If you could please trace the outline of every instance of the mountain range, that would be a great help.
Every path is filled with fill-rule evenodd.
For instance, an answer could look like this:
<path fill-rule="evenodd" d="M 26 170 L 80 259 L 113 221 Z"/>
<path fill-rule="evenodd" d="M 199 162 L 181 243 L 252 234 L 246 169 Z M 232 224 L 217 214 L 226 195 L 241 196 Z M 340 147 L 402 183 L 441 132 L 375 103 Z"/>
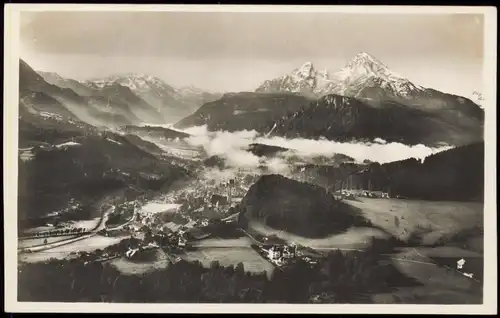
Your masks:
<path fill-rule="evenodd" d="M 139 137 L 174 139 L 187 137 L 182 132 L 152 125 L 174 122 L 176 128 L 204 125 L 210 130 L 255 130 L 265 135 L 293 138 L 326 139 L 340 141 L 373 141 L 377 138 L 406 144 L 447 145 L 459 146 L 483 142 L 484 111 L 471 100 L 414 84 L 389 70 L 384 64 L 367 54 L 358 54 L 344 69 L 331 75 L 326 72 L 317 72 L 311 63 L 306 63 L 289 74 L 263 83 L 256 91 L 219 94 L 209 93 L 194 87 L 175 88 L 152 76 L 131 74 L 81 81 L 62 77 L 55 73 L 37 72 L 21 59 L 19 63 L 19 143 L 20 151 L 32 155 L 31 159 L 20 158 L 20 207 L 23 218 L 28 219 L 65 206 L 69 195 L 84 203 L 92 202 L 115 190 L 132 188 L 147 192 L 162 189 L 174 181 L 185 178 L 190 170 L 184 159 L 167 158 L 161 149 Z M 270 156 L 285 149 L 254 144 L 248 150 L 258 156 Z M 286 226 L 302 232 L 300 215 Z M 433 172 L 444 168 L 449 157 L 444 158 Z M 216 157 L 206 165 L 223 165 Z M 451 171 L 445 185 L 454 183 Z M 53 176 L 55 170 L 66 171 L 61 176 Z M 280 214 L 273 216 L 277 221 L 287 217 Z M 337 210 L 335 206 L 325 206 L 325 211 Z M 275 185 L 282 181 L 277 177 L 270 184 Z M 270 198 L 269 212 L 275 208 Z M 466 166 L 466 161 L 460 162 L 460 169 Z M 262 218 L 251 213 L 248 218 Z"/>
<path fill-rule="evenodd" d="M 59 74 L 51 72 L 36 72 L 21 60 L 26 77 L 33 77 L 40 76 L 47 84 L 70 91 L 81 97 L 79 101 L 74 102 L 80 105 L 85 104 L 84 113 L 90 113 L 90 118 L 109 124 L 123 125 L 145 123 L 163 124 L 176 121 L 190 114 L 203 104 L 220 97 L 219 93 L 210 93 L 194 87 L 174 88 L 156 77 L 131 73 L 90 80 L 82 81 L 61 77 Z M 20 84 L 23 89 L 26 85 L 26 81 L 21 80 Z M 109 120 L 111 116 L 113 120 Z"/>
<path fill-rule="evenodd" d="M 372 141 L 377 138 L 408 144 L 440 145 L 444 143 L 457 146 L 483 140 L 484 110 L 468 98 L 441 92 L 415 84 L 390 70 L 384 63 L 367 53 L 358 53 L 340 71 L 330 74 L 326 71 L 318 71 L 310 61 L 283 76 L 265 81 L 253 92 L 240 92 L 220 94 L 206 92 L 195 87 L 174 88 L 156 77 L 132 73 L 82 81 L 62 77 L 55 73 L 37 72 L 20 60 L 20 114 L 37 113 L 46 115 L 57 114 L 75 122 L 104 127 L 133 126 L 145 123 L 160 124 L 175 122 L 174 128 L 183 128 L 204 125 L 210 130 L 255 130 L 263 134 L 277 136 L 350 141 L 355 140 Z"/>
<path fill-rule="evenodd" d="M 192 86 L 177 89 L 167 84 L 163 81 L 156 77 L 141 74 L 129 73 L 130 74 L 117 75 L 96 79 L 81 82 L 89 87 L 101 88 L 109 86 L 118 85 L 125 87 L 152 106 L 166 118 L 171 122 L 175 119 L 180 119 L 188 115 L 205 103 L 219 98 L 221 94 L 207 92 Z"/>
<path fill-rule="evenodd" d="M 262 133 L 287 137 L 318 138 L 323 137 L 332 140 L 373 140 L 378 137 L 386 140 L 414 144 L 438 145 L 444 143 L 451 145 L 462 145 L 483 140 L 484 111 L 470 99 L 442 92 L 415 84 L 392 71 L 379 60 L 365 52 L 356 55 L 340 70 L 330 75 L 327 71 L 317 71 L 311 61 L 278 78 L 265 81 L 253 92 L 248 92 L 224 95 L 222 99 L 206 104 L 191 115 L 178 122 L 175 126 L 181 128 L 197 125 L 207 125 L 209 130 L 226 130 L 253 129 Z M 278 103 L 286 97 L 288 103 Z"/>
<path fill-rule="evenodd" d="M 471 116 L 480 117 L 481 113 L 472 101 L 463 97 L 444 93 L 412 83 L 406 78 L 394 72 L 378 59 L 365 52 L 357 54 L 338 71 L 332 74 L 325 70 L 317 71 L 312 62 L 307 62 L 287 74 L 275 79 L 267 80 L 257 88 L 255 92 L 290 92 L 301 93 L 319 97 L 330 94 L 352 97 L 363 100 L 373 105 L 377 105 L 377 102 L 390 100 L 417 107 L 428 109 L 456 109 Z M 456 104 L 461 104 L 458 108 Z"/>
<path fill-rule="evenodd" d="M 291 73 L 275 79 L 268 80 L 259 86 L 256 91 L 261 92 L 298 92 L 320 96 L 330 94 L 334 94 L 353 97 L 363 98 L 367 91 L 374 88 L 381 88 L 387 96 L 406 98 L 417 95 L 426 88 L 416 85 L 405 78 L 393 72 L 384 63 L 367 53 L 363 52 L 357 54 L 354 58 L 347 63 L 344 68 L 332 74 L 325 70 L 317 71 L 312 62 L 306 62 L 301 67 L 294 69 Z"/>

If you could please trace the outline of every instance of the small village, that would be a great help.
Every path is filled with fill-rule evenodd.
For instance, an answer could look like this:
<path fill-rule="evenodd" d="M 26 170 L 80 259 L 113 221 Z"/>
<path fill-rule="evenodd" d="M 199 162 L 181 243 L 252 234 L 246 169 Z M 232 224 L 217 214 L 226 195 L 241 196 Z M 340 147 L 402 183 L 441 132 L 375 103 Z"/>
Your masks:
<path fill-rule="evenodd" d="M 139 260 L 152 251 L 159 249 L 163 250 L 171 262 L 177 262 L 181 259 L 180 255 L 191 248 L 191 243 L 215 235 L 222 230 L 225 225 L 234 223 L 237 219 L 236 207 L 248 189 L 239 182 L 245 183 L 242 178 L 219 182 L 196 183 L 196 186 L 163 199 L 176 203 L 150 202 L 144 199 L 118 203 L 114 202 L 114 209 L 107 218 L 105 228 L 99 230 L 96 234 L 107 237 L 127 237 L 118 244 L 91 252 L 75 251 L 71 253 L 71 257 L 81 257 L 88 261 L 105 261 L 116 258 L 124 257 L 130 260 Z M 318 255 L 304 255 L 299 247 L 294 244 L 287 244 L 279 241 L 273 242 L 272 238 L 253 234 L 251 239 L 261 243 L 253 248 L 264 258 L 278 268 L 285 267 L 300 258 L 311 266 L 318 264 Z M 387 193 L 380 194 L 369 191 L 354 192 L 357 190 L 340 190 L 341 199 L 350 199 L 360 195 L 367 197 L 388 197 Z M 61 235 L 80 234 L 82 231 L 60 229 Z"/>
<path fill-rule="evenodd" d="M 187 249 L 191 249 L 191 242 L 209 237 L 226 225 L 234 223 L 234 208 L 245 192 L 234 185 L 234 179 L 219 185 L 212 184 L 200 185 L 193 190 L 175 194 L 175 204 L 159 203 L 150 203 L 143 204 L 136 200 L 118 204 L 106 222 L 106 228 L 100 230 L 96 234 L 108 237 L 128 237 L 116 245 L 110 246 L 102 250 L 97 250 L 91 253 L 75 251 L 70 255 L 75 258 L 80 257 L 89 262 L 110 260 L 115 258 L 124 257 L 130 260 L 140 260 L 149 253 L 157 249 L 162 249 L 172 263 L 180 261 L 180 255 Z"/>

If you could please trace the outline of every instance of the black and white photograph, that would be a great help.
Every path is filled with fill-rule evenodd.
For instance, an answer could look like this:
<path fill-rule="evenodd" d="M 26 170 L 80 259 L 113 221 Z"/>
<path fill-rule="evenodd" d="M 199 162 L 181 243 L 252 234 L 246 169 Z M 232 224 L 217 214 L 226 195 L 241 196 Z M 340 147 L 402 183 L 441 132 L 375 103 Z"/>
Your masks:
<path fill-rule="evenodd" d="M 131 312 L 224 312 L 226 306 L 235 312 L 265 312 L 271 305 L 275 312 L 327 312 L 378 313 L 415 312 L 425 307 L 432 313 L 496 313 L 496 9 L 487 7 L 238 6 L 153 5 L 9 5 L 7 13 L 4 70 L 4 193 L 5 289 L 6 311 Z"/>

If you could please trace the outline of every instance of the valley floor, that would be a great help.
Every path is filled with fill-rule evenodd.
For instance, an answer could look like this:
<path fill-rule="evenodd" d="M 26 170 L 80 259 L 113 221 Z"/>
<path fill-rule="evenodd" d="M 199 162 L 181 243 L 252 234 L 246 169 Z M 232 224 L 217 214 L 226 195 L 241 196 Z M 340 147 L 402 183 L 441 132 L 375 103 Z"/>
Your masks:
<path fill-rule="evenodd" d="M 482 225 L 482 205 L 474 203 L 414 201 L 409 200 L 358 198 L 347 203 L 361 210 L 364 216 L 373 223 L 375 227 L 351 228 L 344 232 L 324 238 L 312 239 L 273 229 L 259 222 L 250 222 L 249 227 L 252 231 L 268 236 L 273 234 L 288 242 L 293 242 L 323 252 L 334 249 L 349 250 L 362 249 L 370 245 L 373 238 L 388 239 L 392 236 L 404 241 L 414 233 L 422 233 L 420 244 L 412 247 L 395 247 L 389 258 L 401 273 L 420 282 L 423 286 L 415 287 L 401 287 L 391 293 L 373 295 L 373 302 L 378 303 L 480 303 L 482 298 L 482 234 L 478 233 L 465 239 L 469 244 L 462 246 L 463 242 L 456 242 L 450 239 L 462 231 L 473 229 Z M 246 270 L 257 273 L 265 271 L 270 275 L 274 269 L 273 265 L 254 251 L 250 246 L 256 242 L 250 235 L 232 239 L 214 238 L 203 239 L 194 243 L 195 250 L 184 253 L 180 256 L 187 261 L 199 260 L 203 265 L 208 267 L 212 261 L 217 260 L 223 265 L 235 265 L 242 261 Z M 111 238 L 96 235 L 81 240 L 77 240 L 37 253 L 21 254 L 18 261 L 38 262 L 53 258 L 67 258 L 75 251 L 93 251 L 116 243 L 124 237 Z M 150 262 L 131 262 L 122 256 L 109 262 L 126 275 L 139 275 L 168 265 L 170 261 L 163 251 L 159 250 L 154 260 Z M 473 277 L 467 277 L 456 269 L 456 262 L 462 258 L 472 265 Z M 49 239 L 48 244 L 57 243 L 58 239 Z M 393 221 L 396 216 L 399 220 L 399 226 Z M 41 243 L 30 240 L 31 245 Z M 435 246 L 439 239 L 442 244 Z M 451 240 L 442 241 L 443 237 Z"/>
<path fill-rule="evenodd" d="M 390 260 L 399 271 L 421 283 L 420 287 L 400 287 L 390 293 L 372 295 L 372 300 L 377 303 L 480 303 L 482 298 L 483 227 L 483 203 L 447 202 L 368 198 L 359 197 L 354 200 L 343 200 L 371 222 L 372 226 L 352 227 L 340 233 L 320 238 L 309 238 L 274 229 L 260 222 L 249 221 L 248 231 L 266 236 L 274 235 L 287 242 L 309 247 L 323 253 L 336 249 L 347 251 L 368 248 L 375 238 L 387 242 L 391 246 Z M 246 270 L 255 273 L 266 271 L 269 276 L 276 267 L 252 249 L 251 245 L 261 243 L 248 232 L 241 231 L 241 235 L 231 238 L 210 237 L 193 242 L 193 250 L 178 254 L 181 258 L 190 261 L 198 260 L 207 268 L 215 259 L 222 265 L 235 265 L 242 262 Z M 20 240 L 19 248 L 32 247 L 41 251 L 30 253 L 19 253 L 19 262 L 42 262 L 52 258 L 66 259 L 78 252 L 91 252 L 114 244 L 135 234 L 125 229 L 125 225 L 140 223 L 129 221 L 115 228 L 125 232 L 115 237 L 105 237 L 96 232 L 106 227 L 96 219 L 91 221 L 75 222 L 71 225 L 91 228 L 100 224 L 89 237 L 59 237 L 47 238 L 46 247 L 42 238 Z M 178 208 L 180 202 L 225 190 L 213 184 L 215 176 L 221 181 L 235 176 L 233 170 L 226 175 L 212 174 L 209 169 L 197 179 L 183 184 L 161 197 L 139 204 L 144 205 L 140 210 L 152 213 Z M 106 261 L 125 275 L 140 275 L 168 266 L 176 257 L 159 249 L 150 260 L 138 262 L 130 261 L 124 255 Z M 468 277 L 456 270 L 456 262 L 462 258 L 467 261 L 466 269 L 474 276 Z M 238 177 L 243 183 L 237 193 L 233 190 L 232 197 L 242 197 L 252 182 L 252 178 L 244 182 Z M 183 225 L 171 221 L 164 223 L 171 231 L 177 231 Z M 193 219 L 188 219 L 184 225 L 193 225 Z M 189 208 L 197 212 L 202 206 Z"/>

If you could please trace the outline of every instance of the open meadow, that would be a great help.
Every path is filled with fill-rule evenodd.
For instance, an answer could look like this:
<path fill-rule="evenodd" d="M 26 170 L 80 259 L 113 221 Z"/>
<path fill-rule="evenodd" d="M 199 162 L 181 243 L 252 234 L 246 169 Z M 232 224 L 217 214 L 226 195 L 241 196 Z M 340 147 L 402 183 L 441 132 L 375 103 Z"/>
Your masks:
<path fill-rule="evenodd" d="M 341 233 L 321 238 L 310 238 L 299 236 L 289 232 L 274 229 L 258 221 L 249 221 L 249 228 L 263 235 L 275 235 L 287 241 L 318 248 L 337 247 L 345 247 L 360 248 L 369 244 L 372 238 L 387 238 L 394 237 L 406 243 L 410 240 L 420 246 L 449 245 L 469 249 L 482 254 L 482 244 L 483 204 L 471 202 L 441 202 L 409 200 L 358 198 L 354 200 L 343 200 L 348 204 L 358 209 L 362 215 L 372 223 L 374 227 L 352 227 Z"/>
<path fill-rule="evenodd" d="M 90 237 L 60 245 L 46 250 L 32 253 L 24 253 L 19 256 L 19 260 L 26 262 L 42 262 L 53 258 L 56 259 L 64 259 L 69 257 L 72 252 L 92 252 L 99 249 L 103 249 L 111 245 L 118 244 L 124 237 L 108 237 L 97 235 L 95 235 Z"/>
<path fill-rule="evenodd" d="M 483 204 L 474 202 L 423 201 L 417 200 L 382 199 L 362 198 L 358 198 L 355 200 L 344 201 L 349 204 L 360 209 L 362 214 L 374 225 L 385 230 L 395 237 L 403 241 L 407 241 L 412 235 L 416 235 L 420 236 L 422 245 L 431 245 L 455 236 L 464 231 L 471 231 L 470 235 L 467 239 L 473 240 L 476 248 L 482 250 L 482 247 L 478 245 L 477 237 L 482 239 L 482 232 L 478 232 L 474 233 L 473 229 L 479 229 L 483 227 Z"/>
<path fill-rule="evenodd" d="M 209 267 L 212 261 L 218 261 L 223 266 L 229 266 L 233 265 L 236 266 L 239 262 L 243 263 L 245 270 L 254 273 L 259 273 L 266 271 L 269 278 L 274 269 L 274 265 L 273 265 L 258 254 L 255 250 L 249 246 L 247 247 L 216 248 L 203 248 L 193 251 L 189 251 L 182 257 L 188 261 L 200 261 L 205 267 Z"/>
<path fill-rule="evenodd" d="M 42 246 L 42 245 L 56 243 L 65 241 L 76 238 L 78 236 L 63 236 L 61 237 L 54 237 L 26 239 L 20 240 L 18 242 L 18 248 L 26 248 Z"/>

